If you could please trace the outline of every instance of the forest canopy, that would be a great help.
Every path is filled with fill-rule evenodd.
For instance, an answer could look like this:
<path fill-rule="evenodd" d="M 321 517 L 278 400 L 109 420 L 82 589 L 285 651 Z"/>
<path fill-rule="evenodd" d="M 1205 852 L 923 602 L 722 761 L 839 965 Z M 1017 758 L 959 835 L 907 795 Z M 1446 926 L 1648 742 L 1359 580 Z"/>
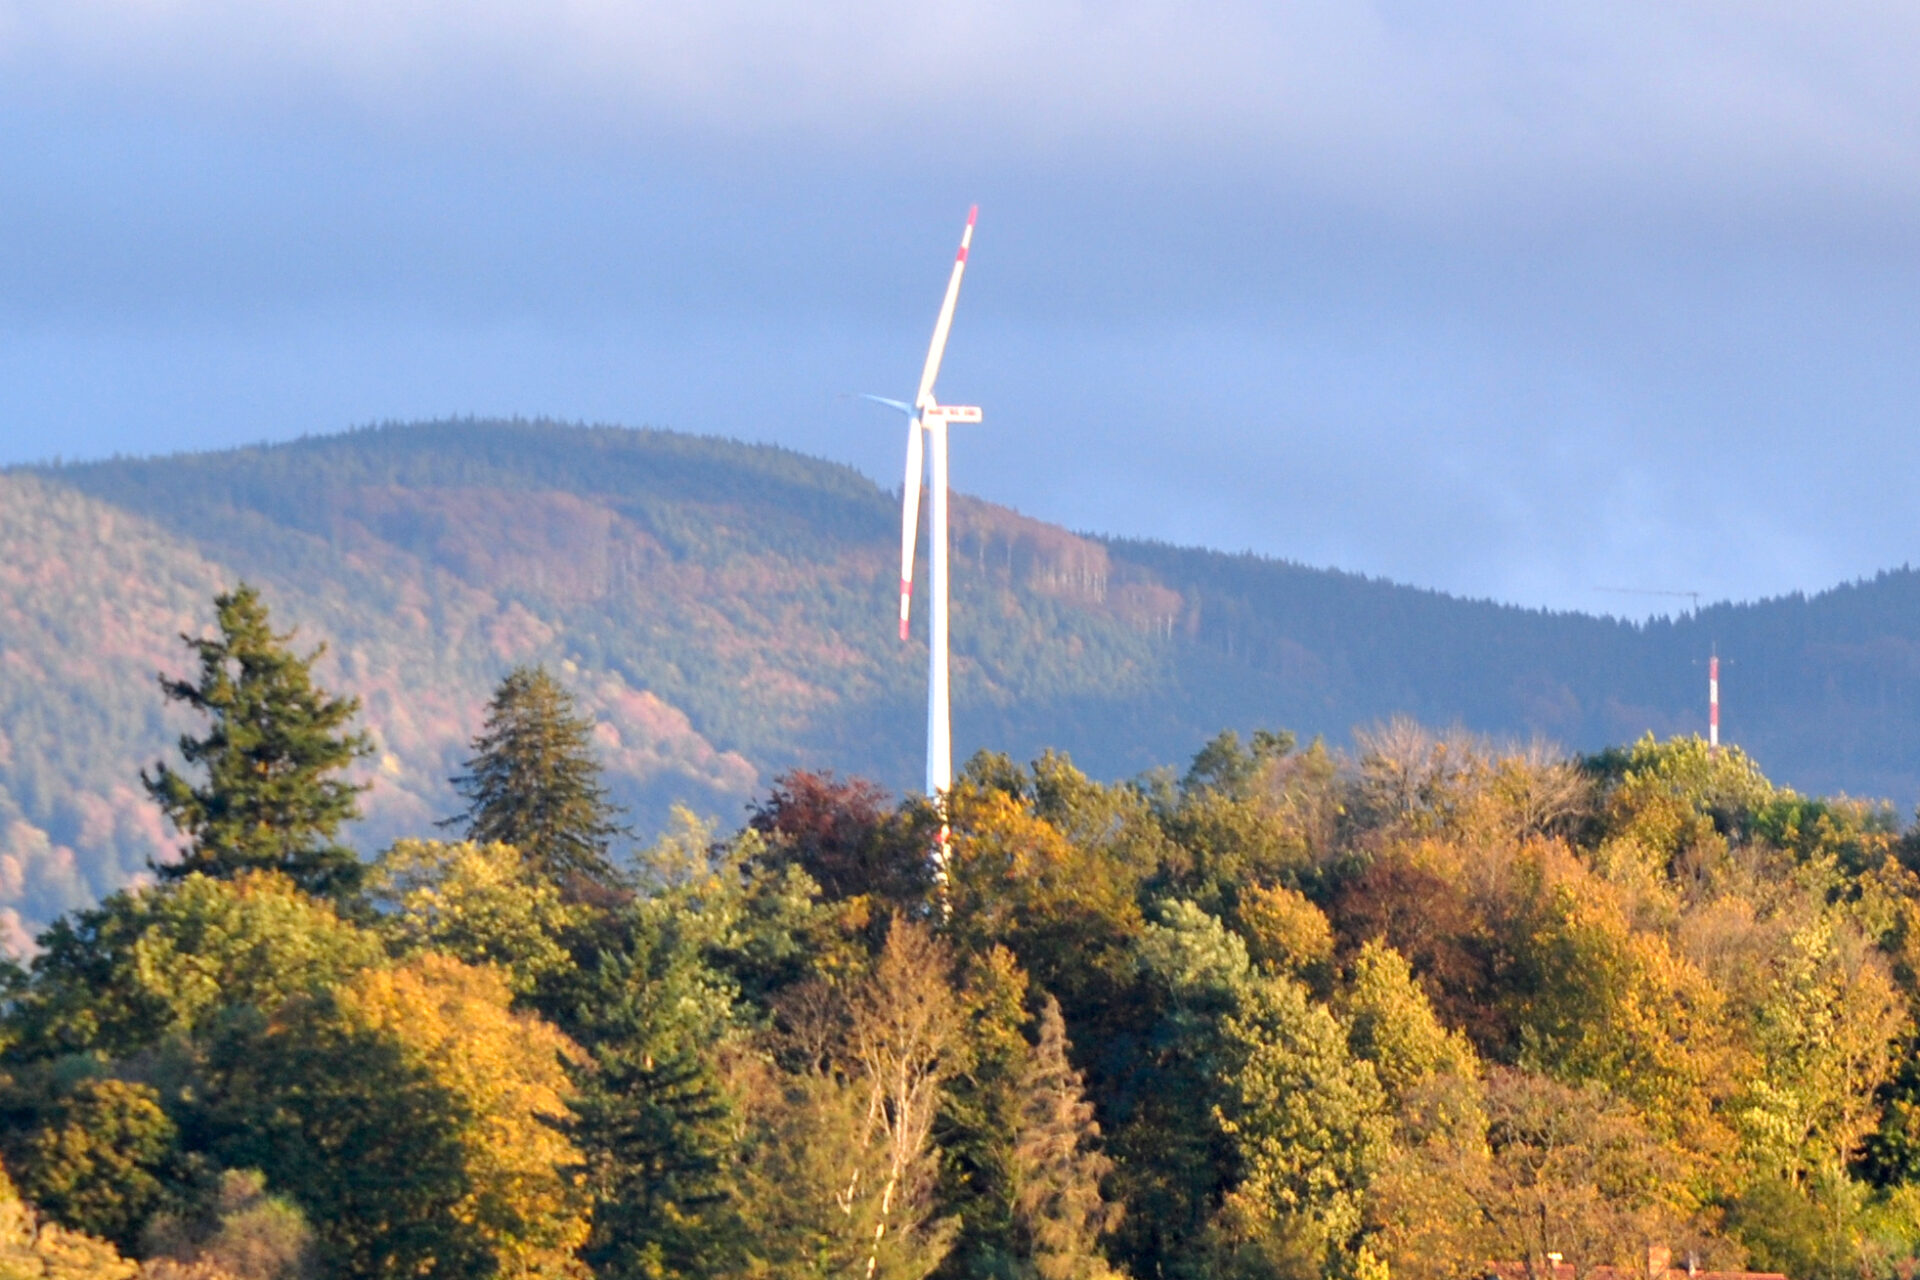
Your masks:
<path fill-rule="evenodd" d="M 690 816 L 636 850 L 599 791 L 590 724 L 551 672 L 511 672 L 467 761 L 455 832 L 420 831 L 337 875 L 331 825 L 355 805 L 353 704 L 322 689 L 256 596 L 224 595 L 222 641 L 199 641 L 206 720 L 184 743 L 299 743 L 272 797 L 307 826 L 273 836 L 271 815 L 217 828 L 261 778 L 201 744 L 161 773 L 153 797 L 198 843 L 161 877 L 58 919 L 8 977 L 0 1030 L 0 1275 L 471 1277 L 1305 1278 L 1474 1277 L 1493 1264 L 1647 1267 L 1650 1247 L 1703 1267 L 1780 1271 L 1798 1280 L 1910 1276 L 1920 1261 L 1920 1069 L 1913 1052 L 1920 979 L 1920 837 L 1886 807 L 1778 788 L 1741 750 L 1650 738 L 1584 758 L 1388 721 L 1342 753 L 1278 730 L 1216 737 L 1188 764 L 1103 784 L 1059 756 L 976 755 L 947 798 L 953 850 L 944 885 L 928 873 L 936 810 L 857 778 L 789 771 L 728 831 Z M 286 698 L 226 699 L 239 638 Z M 220 707 L 245 705 L 249 733 L 220 735 Z"/>

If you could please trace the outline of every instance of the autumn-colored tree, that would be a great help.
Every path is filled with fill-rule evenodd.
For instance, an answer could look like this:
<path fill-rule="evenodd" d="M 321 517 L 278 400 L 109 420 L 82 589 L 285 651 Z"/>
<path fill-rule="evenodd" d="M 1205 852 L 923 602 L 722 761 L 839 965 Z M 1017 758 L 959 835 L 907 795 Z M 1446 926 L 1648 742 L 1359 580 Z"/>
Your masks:
<path fill-rule="evenodd" d="M 778 776 L 767 799 L 753 807 L 748 823 L 767 843 L 761 859 L 769 866 L 792 864 L 802 868 L 829 900 L 859 900 L 910 913 L 924 909 L 932 889 L 931 849 L 934 820 L 929 811 L 892 811 L 883 790 L 866 779 L 839 779 L 828 773 L 794 770 Z"/>
<path fill-rule="evenodd" d="M 1040 1280 L 1148 1275 L 1177 1280 L 1467 1280 L 1493 1262 L 1645 1265 L 1652 1244 L 1722 1267 L 1747 1259 L 1810 1280 L 1897 1280 L 1920 1263 L 1920 1075 L 1908 1062 L 1920 995 L 1920 884 L 1883 806 L 1807 799 L 1766 782 L 1744 757 L 1653 740 L 1583 762 L 1402 724 L 1363 734 L 1359 754 L 1294 749 L 1284 735 L 1215 739 L 1187 771 L 1108 786 L 1051 753 L 1026 766 L 978 755 L 954 786 L 947 910 L 929 893 L 926 806 L 822 775 L 789 774 L 732 838 L 682 812 L 621 886 L 550 871 L 514 845 L 401 840 L 372 869 L 367 896 L 339 905 L 270 870 L 178 875 L 59 922 L 29 965 L 0 971 L 0 1146 L 52 1215 L 141 1244 L 152 1280 L 596 1274 L 606 1280 Z M 0 1204 L 0 1258 L 15 1221 Z"/>
<path fill-rule="evenodd" d="M 204 736 L 181 735 L 178 746 L 188 767 L 206 771 L 198 785 L 165 761 L 141 777 L 149 794 L 190 842 L 179 862 L 156 867 L 164 878 L 198 873 L 225 878 L 249 869 L 283 872 L 311 893 L 342 894 L 356 885 L 360 866 L 353 852 L 334 840 L 340 826 L 358 815 L 357 795 L 366 788 L 338 776 L 355 760 L 373 751 L 366 735 L 346 730 L 359 708 L 358 699 L 334 697 L 313 683 L 311 667 L 325 645 L 303 656 L 287 648 L 293 634 L 275 634 L 256 589 L 244 584 L 215 598 L 219 636 L 209 639 L 181 636 L 200 661 L 197 680 L 160 678 L 164 694 L 210 720 Z"/>
<path fill-rule="evenodd" d="M 1464 1035 L 1441 1025 L 1403 957 L 1380 942 L 1367 942 L 1354 959 L 1338 1001 L 1355 1055 L 1371 1064 L 1382 1085 L 1393 1132 L 1391 1145 L 1371 1172 L 1367 1188 L 1365 1248 L 1380 1256 L 1394 1275 L 1409 1280 L 1452 1280 L 1477 1270 L 1487 1261 L 1477 1208 L 1458 1178 L 1461 1168 L 1476 1168 L 1486 1152 L 1487 1121 L 1481 1067 Z"/>
<path fill-rule="evenodd" d="M 855 988 L 849 1000 L 845 1053 L 848 1069 L 866 1095 L 865 1142 L 884 1151 L 878 1181 L 850 1176 L 847 1196 L 879 1201 L 868 1274 L 881 1254 L 898 1252 L 888 1232 L 911 1244 L 931 1214 L 936 1167 L 931 1140 L 942 1088 L 966 1060 L 961 1008 L 952 988 L 952 960 L 946 950 L 923 925 L 896 916 L 871 974 Z"/>
<path fill-rule="evenodd" d="M 1461 856 L 1444 842 L 1429 840 L 1410 844 L 1396 844 L 1364 863 L 1358 873 L 1340 882 L 1332 894 L 1330 913 L 1336 937 L 1347 950 L 1374 939 L 1405 956 L 1445 1025 L 1465 1030 L 1483 1055 L 1510 1056 L 1517 1036 L 1498 997 L 1499 948 L 1483 909 L 1460 870 Z"/>
<path fill-rule="evenodd" d="M 1528 902 L 1514 929 L 1515 971 L 1505 994 L 1524 1046 L 1519 1058 L 1528 1066 L 1575 1085 L 1592 1080 L 1635 1105 L 1657 1132 L 1699 1151 L 1724 1146 L 1725 1127 L 1715 1108 L 1726 1095 L 1729 1060 L 1723 1016 L 1724 994 L 1656 931 L 1635 928 L 1617 892 L 1591 878 L 1557 849 L 1542 846 L 1528 861 Z"/>
<path fill-rule="evenodd" d="M 1780 795 L 1749 755 L 1733 745 L 1715 750 L 1697 736 L 1679 737 L 1661 743 L 1648 734 L 1629 748 L 1614 748 L 1587 759 L 1584 767 L 1600 788 L 1603 832 L 1631 831 L 1654 846 L 1668 865 L 1678 865 L 1692 848 L 1717 837 L 1742 836 L 1751 828 L 1755 815 Z"/>
<path fill-rule="evenodd" d="M 962 1010 L 952 986 L 952 959 L 922 924 L 895 917 L 870 971 L 843 992 L 817 980 L 783 992 L 780 1009 L 779 1065 L 744 1063 L 737 1086 L 753 1120 L 743 1171 L 743 1218 L 749 1231 L 747 1272 L 754 1275 L 863 1276 L 875 1280 L 922 1280 L 948 1256 L 958 1224 L 936 1214 L 937 1154 L 931 1139 L 944 1085 L 965 1062 Z"/>
<path fill-rule="evenodd" d="M 1365 1201 L 1366 1227 L 1363 1246 L 1386 1263 L 1392 1275 L 1410 1280 L 1463 1280 L 1484 1274 L 1484 1264 L 1504 1248 L 1488 1236 L 1480 1204 L 1473 1196 L 1488 1157 L 1484 1086 L 1479 1078 L 1441 1072 L 1401 1088 L 1395 1103 L 1393 1141 L 1370 1180 Z"/>
<path fill-rule="evenodd" d="M 1358 778 L 1353 799 L 1356 812 L 1374 833 L 1394 837 L 1450 834 L 1463 825 L 1471 826 L 1493 777 L 1494 759 L 1488 744 L 1461 730 L 1437 734 L 1404 715 L 1356 731 Z"/>
<path fill-rule="evenodd" d="M 1117 1274 L 1101 1253 L 1098 1242 L 1116 1223 L 1120 1207 L 1105 1200 L 1100 1186 L 1113 1164 L 1099 1149 L 1100 1128 L 1083 1093 L 1083 1081 L 1068 1059 L 1069 1046 L 1058 1002 L 1049 996 L 1041 1007 L 1038 1040 L 1021 1083 L 1021 1113 L 1013 1160 L 1016 1193 L 1014 1218 L 1024 1274 L 1042 1280 L 1114 1280 Z"/>
<path fill-rule="evenodd" d="M 1683 1168 L 1633 1111 L 1596 1085 L 1574 1088 L 1531 1073 L 1492 1068 L 1487 1081 L 1488 1147 L 1484 1159 L 1474 1152 L 1450 1173 L 1476 1205 L 1482 1256 L 1523 1262 L 1530 1278 L 1554 1275 L 1549 1254 L 1561 1255 L 1581 1278 L 1600 1265 L 1631 1267 L 1644 1258 L 1647 1244 L 1677 1237 L 1692 1209 Z"/>
<path fill-rule="evenodd" d="M 111 1243 L 68 1229 L 48 1220 L 22 1199 L 4 1170 L 0 1170 L 0 1280 L 134 1280 L 141 1270 L 139 1264 L 123 1257 Z"/>
<path fill-rule="evenodd" d="M 1242 890 L 1236 915 L 1240 933 L 1246 939 L 1251 958 L 1275 972 L 1287 974 L 1304 982 L 1323 995 L 1332 982 L 1335 941 L 1332 928 L 1324 912 L 1297 890 L 1284 885 L 1254 886 Z"/>
<path fill-rule="evenodd" d="M 1059 827 L 1034 813 L 1028 804 L 1000 790 L 984 790 L 964 785 L 956 789 L 951 804 L 954 834 L 950 874 L 950 933 L 972 949 L 982 951 L 994 945 L 1007 945 L 1042 986 L 1057 993 L 1069 1009 L 1101 1005 L 1132 980 L 1132 949 L 1145 924 L 1136 897 L 1137 881 L 1096 845 L 1072 841 Z"/>
<path fill-rule="evenodd" d="M 267 1191 L 264 1178 L 257 1170 L 227 1170 L 221 1174 L 205 1204 L 190 1213 L 163 1215 L 148 1224 L 141 1242 L 149 1261 L 142 1280 L 305 1280 L 317 1280 L 319 1264 L 313 1231 L 304 1214 L 292 1201 Z"/>
<path fill-rule="evenodd" d="M 568 1276 L 578 1271 L 573 1254 L 587 1233 L 586 1195 L 569 1173 L 581 1156 L 557 1128 L 569 1086 L 564 1064 L 580 1051 L 548 1025 L 511 1009 L 511 992 L 502 974 L 427 953 L 403 966 L 368 970 L 323 997 L 287 1004 L 259 1034 L 233 1043 L 216 1058 L 222 1099 L 218 1149 L 230 1167 L 256 1167 L 309 1211 L 329 1265 L 366 1277 L 490 1274 L 517 1277 Z"/>
<path fill-rule="evenodd" d="M 741 1156 L 741 1193 L 745 1260 L 737 1271 L 717 1275 L 828 1280 L 872 1275 L 877 1280 L 922 1280 L 938 1267 L 951 1247 L 956 1225 L 949 1219 L 928 1219 L 907 1231 L 896 1206 L 882 1206 L 878 1196 L 862 1193 L 885 1179 L 888 1154 L 883 1145 L 867 1141 L 866 1098 L 860 1085 L 830 1071 L 783 1072 L 764 1062 L 742 1062 L 734 1085 L 748 1101 L 749 1130 Z M 874 1249 L 884 1207 L 893 1227 Z"/>

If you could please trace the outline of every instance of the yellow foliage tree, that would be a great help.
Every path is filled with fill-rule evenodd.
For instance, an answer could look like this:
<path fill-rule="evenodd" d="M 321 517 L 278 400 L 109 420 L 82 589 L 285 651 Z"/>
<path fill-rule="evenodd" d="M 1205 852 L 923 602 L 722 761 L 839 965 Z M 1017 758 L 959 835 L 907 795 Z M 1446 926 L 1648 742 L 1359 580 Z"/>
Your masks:
<path fill-rule="evenodd" d="M 580 1275 L 573 1251 L 584 1241 L 588 1227 L 584 1194 L 567 1171 L 581 1161 L 578 1151 L 547 1121 L 564 1114 L 568 1082 L 563 1063 L 579 1056 L 579 1049 L 546 1022 L 511 1010 L 511 992 L 501 974 L 429 952 L 404 966 L 366 972 L 338 995 L 339 1012 L 350 1025 L 390 1038 L 400 1046 L 402 1060 L 425 1071 L 452 1095 L 469 1120 L 461 1136 L 469 1191 L 453 1209 L 454 1217 L 472 1224 L 491 1248 L 503 1277 Z"/>
<path fill-rule="evenodd" d="M 951 933 L 980 952 L 997 943 L 1008 944 L 1035 978 L 1062 998 L 1104 978 L 1121 981 L 1132 972 L 1131 947 L 1145 927 L 1132 884 L 1123 867 L 1089 843 L 1071 841 L 1060 829 L 1005 792 L 962 786 L 953 797 L 954 846 L 951 868 Z"/>
<path fill-rule="evenodd" d="M 1391 1104 L 1397 1111 L 1413 1090 L 1438 1075 L 1454 1075 L 1470 1081 L 1479 1074 L 1479 1063 L 1467 1037 L 1441 1024 L 1403 956 L 1385 944 L 1376 940 L 1365 943 L 1353 961 L 1351 976 L 1339 1004 L 1347 1022 L 1350 1042 L 1356 1056 L 1372 1063 Z"/>
<path fill-rule="evenodd" d="M 427 952 L 400 966 L 365 971 L 322 997 L 289 1004 L 259 1034 L 236 1046 L 232 1060 L 222 1060 L 223 1131 L 234 1135 L 219 1155 L 231 1167 L 256 1167 L 307 1210 L 329 1265 L 350 1275 L 397 1279 L 422 1275 L 488 1274 L 519 1278 L 581 1276 L 574 1252 L 588 1232 L 586 1195 L 575 1172 L 581 1155 L 551 1121 L 564 1114 L 568 1063 L 581 1051 L 548 1023 L 511 1009 L 512 993 L 502 971 Z"/>
<path fill-rule="evenodd" d="M 1759 1067 L 1740 1098 L 1739 1125 L 1746 1153 L 1755 1167 L 1799 1184 L 1813 1174 L 1843 1169 L 1878 1118 L 1873 1095 L 1890 1070 L 1896 1042 L 1909 1025 L 1905 1010 L 1882 960 L 1830 914 L 1809 922 L 1790 937 L 1754 1023 Z"/>
<path fill-rule="evenodd" d="M 1529 918 L 1517 932 L 1518 968 L 1524 979 L 1511 996 L 1521 1034 L 1523 1062 L 1568 1083 L 1596 1082 L 1637 1106 L 1656 1133 L 1701 1153 L 1721 1153 L 1731 1141 L 1717 1108 L 1727 1095 L 1732 1053 L 1727 1034 L 1724 993 L 1660 933 L 1634 928 L 1620 890 L 1566 857 L 1544 857 L 1537 866 L 1538 889 L 1523 909 Z"/>
<path fill-rule="evenodd" d="M 1301 893 L 1285 886 L 1249 885 L 1240 894 L 1237 913 L 1239 930 L 1247 942 L 1250 958 L 1276 972 L 1298 977 L 1317 988 L 1328 975 L 1334 952 L 1333 928 L 1324 913 Z"/>
<path fill-rule="evenodd" d="M 0 1280 L 131 1280 L 140 1273 L 137 1264 L 124 1260 L 110 1243 L 41 1221 L 36 1211 L 20 1198 L 5 1170 L 0 1170 Z"/>

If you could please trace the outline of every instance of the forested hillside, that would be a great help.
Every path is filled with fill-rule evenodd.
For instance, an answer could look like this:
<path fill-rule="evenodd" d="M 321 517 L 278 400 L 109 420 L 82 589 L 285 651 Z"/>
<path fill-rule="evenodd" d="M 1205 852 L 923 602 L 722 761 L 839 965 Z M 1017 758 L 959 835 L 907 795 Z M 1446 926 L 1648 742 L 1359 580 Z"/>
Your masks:
<path fill-rule="evenodd" d="M 187 839 L 157 881 L 55 921 L 30 964 L 0 973 L 0 1274 L 126 1280 L 1129 1280 L 1487 1280 L 1494 1275 L 1723 1280 L 1743 1265 L 1797 1280 L 1908 1280 L 1920 1266 L 1920 1077 L 1913 1050 L 1920 991 L 1920 839 L 1883 807 L 1805 797 L 1772 784 L 1743 753 L 1682 737 L 1570 760 L 1391 721 L 1339 753 L 1277 733 L 1220 734 L 1179 771 L 1102 785 L 1057 756 L 974 755 L 949 797 L 950 857 L 928 857 L 941 814 L 861 781 L 783 773 L 730 832 L 681 816 L 661 839 L 630 851 L 601 784 L 595 727 L 547 671 L 519 666 L 493 689 L 452 832 L 397 840 L 368 863 L 337 841 L 353 800 L 345 766 L 367 747 L 351 706 L 275 640 L 260 596 L 223 592 L 193 675 L 168 687 L 190 730 L 146 788 Z"/>
<path fill-rule="evenodd" d="M 36 922 L 114 888 L 166 847 L 166 833 L 130 790 L 176 732 L 154 696 L 153 673 L 185 665 L 177 632 L 203 632 L 214 587 L 248 579 L 307 643 L 328 642 L 324 677 L 361 699 L 377 751 L 364 767 L 376 787 L 353 839 L 367 853 L 451 810 L 449 788 L 489 687 L 514 662 L 549 663 L 597 719 L 611 788 L 649 831 L 673 802 L 728 817 L 785 767 L 828 767 L 908 790 L 919 775 L 924 642 L 901 646 L 891 631 L 897 500 L 850 470 L 776 449 L 659 432 L 467 421 L 384 428 L 215 454 L 13 470 L 0 477 L 0 903 Z M 1541 734 L 1582 750 L 1701 726 L 1706 654 L 1716 642 L 1725 658 L 1726 733 L 1799 788 L 1889 797 L 1903 810 L 1920 798 L 1920 577 L 1904 570 L 1818 596 L 1706 609 L 1697 617 L 1645 626 L 1468 601 L 1285 562 L 1075 535 L 982 502 L 956 501 L 955 683 L 957 751 L 1062 749 L 1095 778 L 1123 778 L 1187 754 L 1223 726 L 1279 726 L 1344 742 L 1352 728 L 1396 714 L 1523 738 Z"/>

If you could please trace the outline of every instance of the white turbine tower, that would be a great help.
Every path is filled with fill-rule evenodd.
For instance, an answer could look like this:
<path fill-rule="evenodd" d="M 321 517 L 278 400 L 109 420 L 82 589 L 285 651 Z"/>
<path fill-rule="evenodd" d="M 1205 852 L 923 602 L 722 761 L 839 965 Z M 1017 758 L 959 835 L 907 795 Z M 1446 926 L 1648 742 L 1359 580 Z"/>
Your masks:
<path fill-rule="evenodd" d="M 930 548 L 931 591 L 926 792 L 942 813 L 942 822 L 935 871 L 944 884 L 948 842 L 945 802 L 952 780 L 948 641 L 948 521 L 947 426 L 953 423 L 980 424 L 984 415 L 979 407 L 939 405 L 934 389 L 952 322 L 977 214 L 977 205 L 970 210 L 935 327 L 916 395 L 911 404 L 873 395 L 863 397 L 902 411 L 909 421 L 903 502 L 899 622 L 901 640 L 907 640 L 920 490 L 923 478 L 923 453 L 930 456 Z"/>

